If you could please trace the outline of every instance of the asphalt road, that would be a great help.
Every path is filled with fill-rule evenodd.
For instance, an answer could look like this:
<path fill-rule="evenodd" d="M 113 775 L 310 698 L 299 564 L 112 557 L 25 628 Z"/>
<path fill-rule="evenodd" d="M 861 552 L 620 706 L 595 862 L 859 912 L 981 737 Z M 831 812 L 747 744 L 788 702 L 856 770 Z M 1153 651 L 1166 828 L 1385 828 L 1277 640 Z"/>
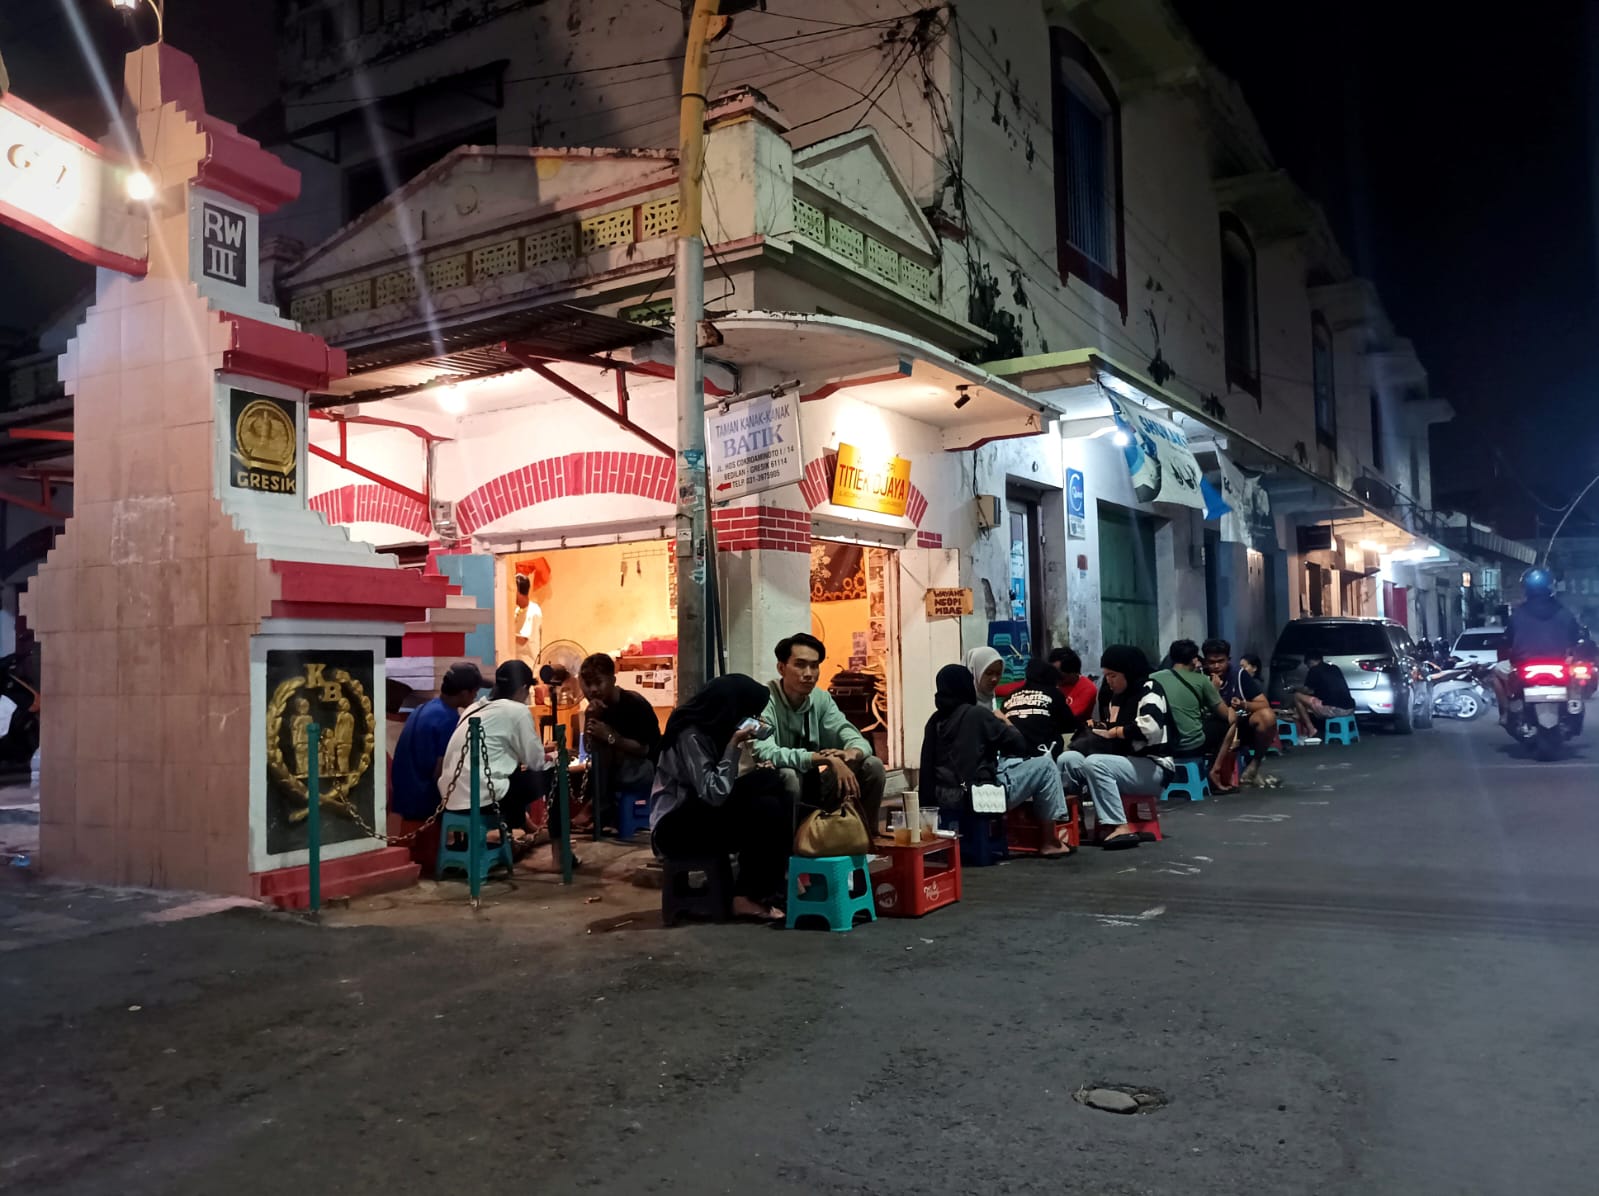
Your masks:
<path fill-rule="evenodd" d="M 730 926 L 662 931 L 622 910 L 649 905 L 650 893 L 608 893 L 600 905 L 530 886 L 481 913 L 420 922 L 359 910 L 320 927 L 238 910 L 181 922 L 134 922 L 1 952 L 0 1189 L 83 1195 L 518 1193 L 1393 1193 L 1408 1196 L 1592 1191 L 1599 1050 L 1599 752 L 1551 765 L 1517 760 L 1496 728 L 1482 724 L 1300 752 L 1282 763 L 1284 789 L 1172 811 L 1165 844 L 968 873 L 966 901 L 921 921 L 886 921 L 840 936 Z M 1074 1090 L 1097 1081 L 1158 1089 L 1169 1103 L 1137 1117 L 1098 1112 L 1072 1100 Z M 19 893 L 0 886 L 0 914 Z"/>

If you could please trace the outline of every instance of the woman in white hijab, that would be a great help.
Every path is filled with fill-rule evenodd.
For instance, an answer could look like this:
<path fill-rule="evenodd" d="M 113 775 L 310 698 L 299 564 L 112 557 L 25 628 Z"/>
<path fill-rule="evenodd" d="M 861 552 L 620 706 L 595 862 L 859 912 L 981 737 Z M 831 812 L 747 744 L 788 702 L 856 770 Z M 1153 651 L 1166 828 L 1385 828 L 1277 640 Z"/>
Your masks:
<path fill-rule="evenodd" d="M 968 651 L 965 658 L 965 664 L 972 676 L 977 691 L 978 705 L 993 710 L 997 704 L 995 690 L 1002 678 L 1004 666 L 1000 655 L 993 647 L 981 646 Z"/>

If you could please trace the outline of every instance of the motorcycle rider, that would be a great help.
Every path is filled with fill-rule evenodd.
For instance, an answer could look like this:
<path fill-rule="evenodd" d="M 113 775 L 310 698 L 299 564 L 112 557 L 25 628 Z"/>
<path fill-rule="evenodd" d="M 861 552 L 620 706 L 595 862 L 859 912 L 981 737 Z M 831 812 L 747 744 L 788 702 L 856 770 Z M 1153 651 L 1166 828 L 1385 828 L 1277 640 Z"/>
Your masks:
<path fill-rule="evenodd" d="M 1510 726 L 1510 702 L 1520 698 L 1519 669 L 1522 664 L 1539 659 L 1568 660 L 1581 639 L 1581 628 L 1575 616 L 1554 597 L 1554 577 L 1546 567 L 1536 566 L 1522 576 L 1523 602 L 1512 611 L 1499 650 L 1499 663 L 1489 675 L 1499 703 L 1501 725 Z"/>

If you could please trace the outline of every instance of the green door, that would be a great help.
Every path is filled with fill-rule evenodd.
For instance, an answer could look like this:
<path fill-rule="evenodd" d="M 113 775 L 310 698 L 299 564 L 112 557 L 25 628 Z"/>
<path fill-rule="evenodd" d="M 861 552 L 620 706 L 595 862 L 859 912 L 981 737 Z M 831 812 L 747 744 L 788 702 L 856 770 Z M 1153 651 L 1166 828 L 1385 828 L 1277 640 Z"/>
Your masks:
<path fill-rule="evenodd" d="M 1143 649 L 1152 663 L 1161 659 L 1156 581 L 1154 527 L 1152 518 L 1114 505 L 1099 505 L 1100 592 L 1103 644 L 1133 644 Z"/>

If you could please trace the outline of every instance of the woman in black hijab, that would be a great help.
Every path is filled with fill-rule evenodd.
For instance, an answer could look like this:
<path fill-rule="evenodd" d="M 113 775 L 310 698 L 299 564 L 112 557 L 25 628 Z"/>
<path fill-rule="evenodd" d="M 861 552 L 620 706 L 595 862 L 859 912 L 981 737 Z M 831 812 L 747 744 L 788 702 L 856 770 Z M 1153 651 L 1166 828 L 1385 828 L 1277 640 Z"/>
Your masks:
<path fill-rule="evenodd" d="M 741 777 L 739 773 L 743 747 L 756 733 L 744 724 L 759 718 L 770 696 L 767 688 L 748 676 L 735 674 L 715 679 L 668 718 L 652 792 L 651 815 L 652 841 L 663 858 L 688 859 L 735 852 L 740 859 L 733 906 L 735 916 L 773 922 L 783 916 L 773 903 L 783 891 L 793 838 L 792 811 L 784 805 L 781 781 L 772 769 L 757 769 Z"/>
<path fill-rule="evenodd" d="M 1100 846 L 1112 850 L 1138 846 L 1138 831 L 1127 822 L 1122 794 L 1139 795 L 1160 794 L 1173 768 L 1164 754 L 1169 718 L 1165 697 L 1151 678 L 1147 658 L 1141 649 L 1130 645 L 1107 646 L 1101 658 L 1103 678 L 1096 719 L 1090 726 L 1092 752 L 1068 751 L 1059 762 L 1069 791 L 1090 793 L 1100 828 Z"/>
<path fill-rule="evenodd" d="M 1031 800 L 1042 825 L 1052 827 L 1067 814 L 1058 768 L 1048 756 L 1039 756 L 1024 736 L 993 710 L 979 703 L 973 672 L 964 665 L 952 664 L 941 669 L 935 679 L 935 712 L 925 725 L 919 781 L 923 803 L 935 802 L 940 809 L 958 814 L 967 810 L 971 785 L 1003 785 L 1008 809 Z M 1039 855 L 1050 859 L 1070 853 L 1070 848 L 1058 835 L 1045 843 Z"/>

